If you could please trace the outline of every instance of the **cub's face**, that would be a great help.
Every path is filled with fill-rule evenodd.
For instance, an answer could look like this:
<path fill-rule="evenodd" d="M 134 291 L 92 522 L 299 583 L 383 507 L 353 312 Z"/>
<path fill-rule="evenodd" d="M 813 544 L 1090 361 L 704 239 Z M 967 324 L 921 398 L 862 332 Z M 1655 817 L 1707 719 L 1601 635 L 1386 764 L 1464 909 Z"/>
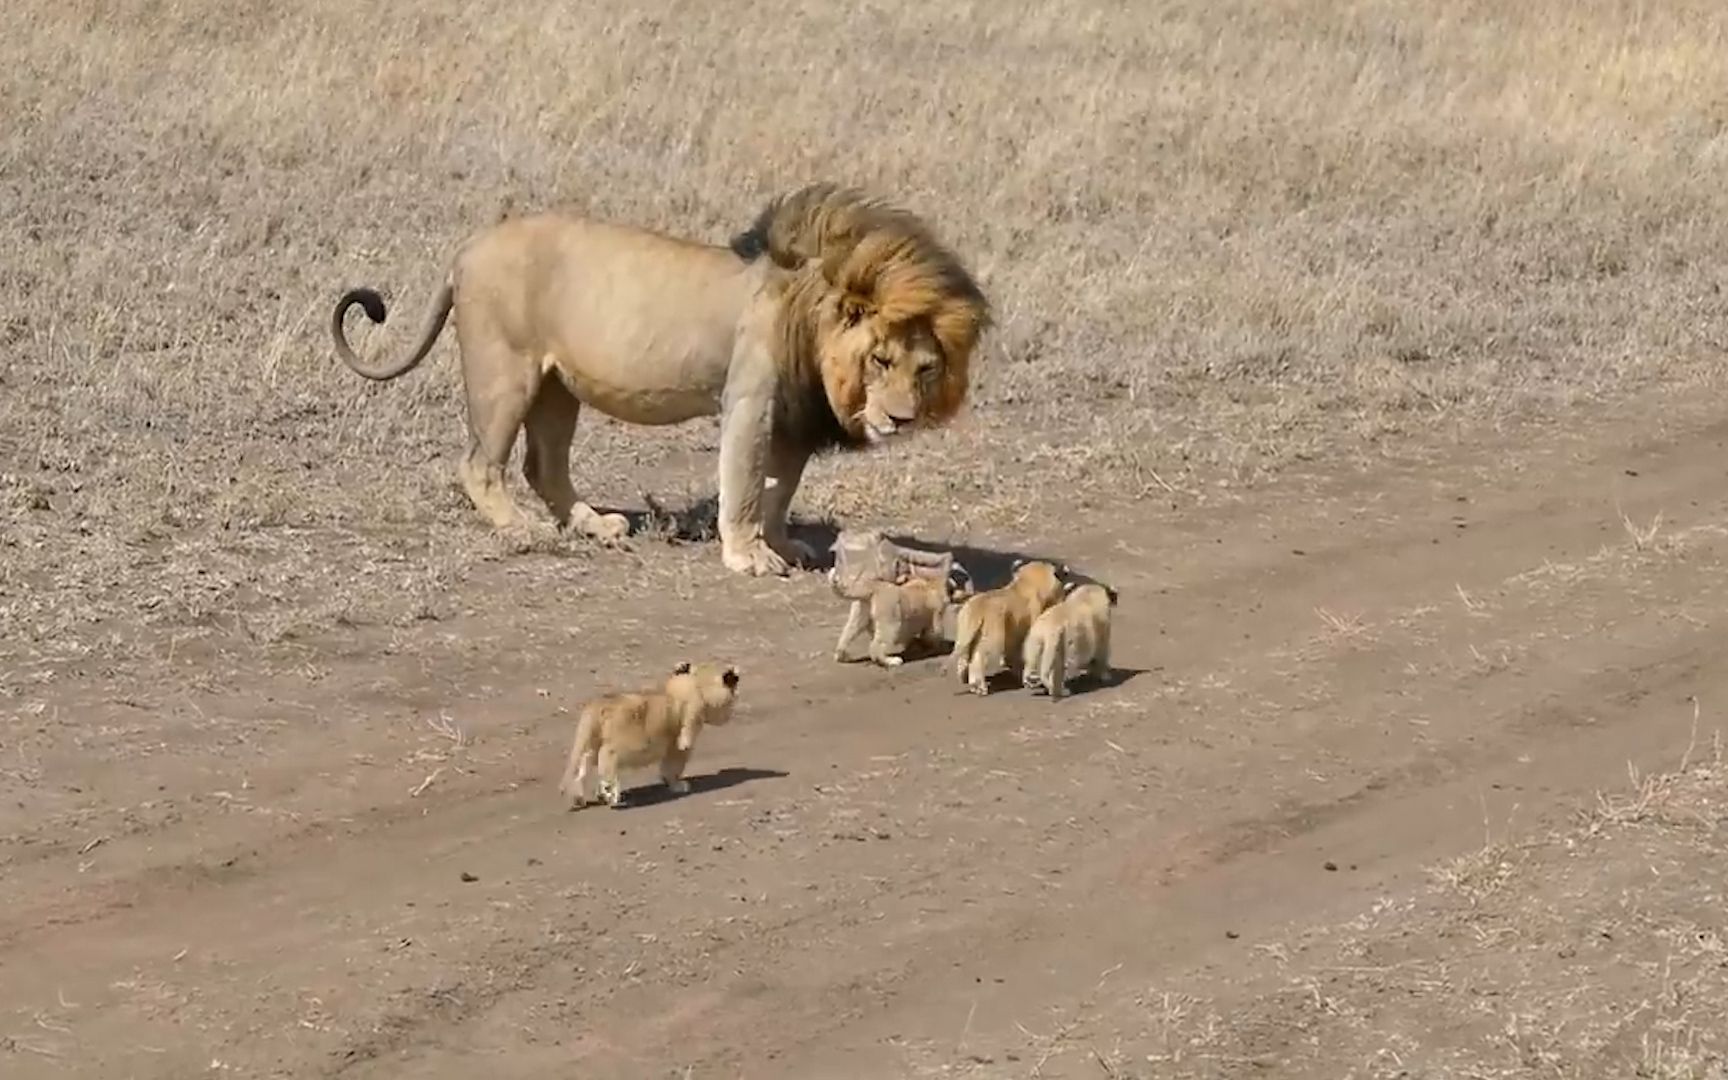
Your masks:
<path fill-rule="evenodd" d="M 837 418 L 848 433 L 872 446 L 921 425 L 939 411 L 945 394 L 945 359 L 936 339 L 923 319 L 893 325 L 842 300 L 829 322 L 832 330 L 823 354 L 824 381 Z"/>
<path fill-rule="evenodd" d="M 727 664 L 706 662 L 697 664 L 682 663 L 675 671 L 675 680 L 685 680 L 685 689 L 697 696 L 704 707 L 703 724 L 722 726 L 731 719 L 740 677 L 737 667 Z"/>
<path fill-rule="evenodd" d="M 970 577 L 950 576 L 945 583 L 947 601 L 951 604 L 962 604 L 976 594 Z"/>

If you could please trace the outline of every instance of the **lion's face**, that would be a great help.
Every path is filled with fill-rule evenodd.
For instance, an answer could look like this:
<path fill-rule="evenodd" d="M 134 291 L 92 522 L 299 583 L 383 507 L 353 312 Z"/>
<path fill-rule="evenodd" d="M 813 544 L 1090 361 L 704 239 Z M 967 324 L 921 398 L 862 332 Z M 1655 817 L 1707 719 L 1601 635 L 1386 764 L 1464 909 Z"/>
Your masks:
<path fill-rule="evenodd" d="M 844 311 L 844 304 L 833 318 L 822 359 L 824 381 L 837 419 L 849 434 L 872 446 L 901 433 L 945 419 L 959 403 L 954 398 L 954 381 L 939 343 L 926 320 L 914 319 L 891 325 L 878 315 Z"/>
<path fill-rule="evenodd" d="M 864 436 L 871 443 L 880 442 L 904 429 L 917 426 L 928 414 L 927 400 L 934 396 L 941 386 L 943 356 L 932 335 L 919 324 L 910 327 L 888 328 L 872 327 L 868 345 L 863 351 L 862 375 L 864 399 L 859 418 Z"/>

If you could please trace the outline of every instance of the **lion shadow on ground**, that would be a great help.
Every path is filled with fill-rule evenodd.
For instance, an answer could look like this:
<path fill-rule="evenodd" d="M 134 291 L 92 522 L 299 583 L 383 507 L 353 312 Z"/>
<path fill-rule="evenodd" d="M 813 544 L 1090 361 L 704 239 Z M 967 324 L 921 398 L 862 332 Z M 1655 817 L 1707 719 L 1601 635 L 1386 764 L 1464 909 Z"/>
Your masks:
<path fill-rule="evenodd" d="M 976 591 L 998 588 L 1009 581 L 1017 562 L 1040 560 L 1067 567 L 1066 579 L 1077 584 L 1102 583 L 1066 558 L 1045 552 L 941 543 L 898 532 L 884 531 L 885 537 L 894 543 L 922 552 L 950 553 L 970 578 Z M 644 510 L 618 507 L 595 507 L 602 513 L 620 513 L 629 521 L 631 538 L 657 539 L 674 544 L 702 544 L 718 542 L 718 495 L 706 495 L 679 506 L 669 506 L 647 492 L 641 495 Z M 794 516 L 787 527 L 790 536 L 806 545 L 815 557 L 805 570 L 824 574 L 834 566 L 833 546 L 842 528 L 832 520 L 805 520 Z"/>
<path fill-rule="evenodd" d="M 685 776 L 690 789 L 682 795 L 676 795 L 659 779 L 624 791 L 622 809 L 650 806 L 698 795 L 715 793 L 741 784 L 759 780 L 785 778 L 790 774 L 780 770 L 743 767 L 726 767 L 711 773 Z"/>

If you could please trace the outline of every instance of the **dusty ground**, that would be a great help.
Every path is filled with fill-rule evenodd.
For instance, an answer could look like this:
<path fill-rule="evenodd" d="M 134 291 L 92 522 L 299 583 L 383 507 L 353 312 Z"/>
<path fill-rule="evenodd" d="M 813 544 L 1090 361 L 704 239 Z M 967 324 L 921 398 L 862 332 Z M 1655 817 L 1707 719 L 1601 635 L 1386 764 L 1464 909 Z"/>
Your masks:
<path fill-rule="evenodd" d="M 0 23 L 0 960 L 0 1077 L 467 1076 L 1654 1077 L 1728 1076 L 1722 640 L 1728 525 L 1721 251 L 1728 249 L 1726 18 L 1713 0 L 913 5 L 572 4 L 526 21 L 519 5 L 11 0 Z M 797 509 L 951 545 L 986 579 L 1014 552 L 1056 555 L 1122 588 L 1115 684 L 1055 705 L 1013 691 L 975 701 L 928 661 L 888 674 L 827 659 L 844 611 L 815 578 L 748 582 L 722 572 L 714 545 L 650 534 L 625 553 L 550 534 L 499 541 L 452 488 L 461 402 L 451 346 L 396 385 L 364 386 L 330 356 L 322 321 L 341 286 L 373 282 L 415 314 L 458 237 L 508 206 L 566 206 L 723 241 L 771 194 L 819 177 L 863 183 L 924 212 L 976 265 L 1001 319 L 963 422 L 888 453 L 813 467 Z M 578 701 L 702 654 L 747 667 L 740 720 L 699 747 L 693 794 L 669 801 L 642 777 L 632 809 L 564 812 L 554 791 Z M 588 418 L 578 434 L 577 482 L 602 506 L 711 495 L 714 425 L 645 434 Z M 362 347 L 400 348 L 397 321 Z"/>
<path fill-rule="evenodd" d="M 654 551 L 657 586 L 623 607 L 613 581 L 631 557 L 514 557 L 463 583 L 447 616 L 392 626 L 349 625 L 260 649 L 233 633 L 182 651 L 148 679 L 89 660 L 8 700 L 5 909 L 0 918 L 0 1008 L 9 1076 L 81 1076 L 542 1076 L 582 1067 L 608 1076 L 1253 1075 L 1376 1076 L 1721 1076 L 1725 1057 L 1722 889 L 1728 776 L 1712 742 L 1728 687 L 1719 659 L 1728 535 L 1728 422 L 1639 409 L 1589 433 L 1528 433 L 1356 474 L 1290 479 L 1247 499 L 1089 515 L 1024 538 L 1122 586 L 1117 684 L 1053 706 L 1012 691 L 977 701 L 930 661 L 886 674 L 825 659 L 841 610 L 816 579 L 753 583 L 720 572 L 712 544 Z M 635 809 L 564 812 L 553 790 L 575 701 L 606 681 L 663 667 L 690 651 L 744 659 L 749 669 L 742 718 L 701 745 L 694 793 L 665 801 L 643 779 Z M 1685 775 L 1629 784 L 1625 769 L 1678 770 Z"/>

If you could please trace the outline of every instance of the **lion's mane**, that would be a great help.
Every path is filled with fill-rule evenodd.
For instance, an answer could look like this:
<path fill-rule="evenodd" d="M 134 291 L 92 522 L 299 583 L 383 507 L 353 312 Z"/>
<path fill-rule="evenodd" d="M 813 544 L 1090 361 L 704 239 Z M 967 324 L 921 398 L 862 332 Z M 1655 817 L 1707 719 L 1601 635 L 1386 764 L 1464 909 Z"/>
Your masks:
<path fill-rule="evenodd" d="M 873 313 L 888 328 L 924 320 L 943 353 L 942 380 L 924 402 L 918 426 L 937 426 L 950 420 L 967 400 L 972 352 L 992 321 L 988 301 L 959 260 L 916 215 L 851 188 L 818 182 L 770 201 L 750 227 L 733 238 L 729 247 L 747 262 L 765 257 L 792 274 L 786 284 L 778 321 L 778 361 L 787 370 L 776 404 L 776 430 L 791 441 L 814 449 L 859 447 L 864 443 L 841 426 L 836 411 L 847 416 L 862 406 L 864 398 L 863 361 L 838 367 L 819 347 L 824 325 L 822 307 L 835 293 Z"/>

